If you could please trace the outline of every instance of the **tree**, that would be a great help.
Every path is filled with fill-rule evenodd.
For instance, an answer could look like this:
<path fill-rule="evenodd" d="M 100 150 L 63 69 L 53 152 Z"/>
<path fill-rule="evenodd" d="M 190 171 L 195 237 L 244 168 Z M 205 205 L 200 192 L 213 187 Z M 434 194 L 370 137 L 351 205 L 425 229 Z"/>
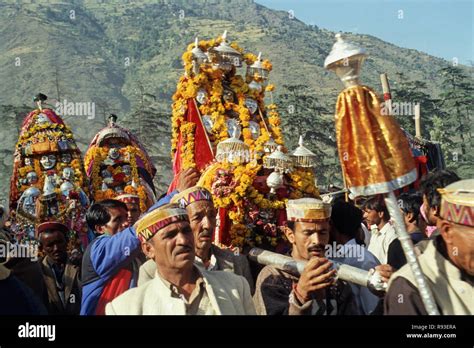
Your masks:
<path fill-rule="evenodd" d="M 316 158 L 317 166 L 315 172 L 318 179 L 318 184 L 322 185 L 326 185 L 333 182 L 334 178 L 341 177 L 341 172 L 338 163 L 338 157 L 334 155 L 334 151 L 337 151 L 335 141 L 333 118 L 323 117 L 331 112 L 314 96 L 317 94 L 305 85 L 284 85 L 281 89 L 287 92 L 279 96 L 276 102 L 280 110 L 282 122 L 282 127 L 285 137 L 285 145 L 291 151 L 295 149 L 298 145 L 299 136 L 303 135 L 305 146 L 316 154 Z"/>
<path fill-rule="evenodd" d="M 465 75 L 459 67 L 455 66 L 448 66 L 437 71 L 444 77 L 442 85 L 443 89 L 440 95 L 441 101 L 441 106 L 446 110 L 447 114 L 452 115 L 455 122 L 452 128 L 454 137 L 459 136 L 461 152 L 462 155 L 460 159 L 462 161 L 468 160 L 467 155 L 467 148 L 471 146 L 472 137 L 470 128 L 472 121 L 471 112 L 474 102 L 472 81 Z"/>
<path fill-rule="evenodd" d="M 456 159 L 456 156 L 453 156 L 453 152 L 454 144 L 451 138 L 451 134 L 449 130 L 448 124 L 448 120 L 445 118 L 437 116 L 434 116 L 432 120 L 433 125 L 430 131 L 430 140 L 441 143 L 441 148 L 443 152 L 446 162 Z"/>
<path fill-rule="evenodd" d="M 393 99 L 392 103 L 398 103 L 398 105 L 410 105 L 412 112 L 409 114 L 399 114 L 395 116 L 402 128 L 403 128 L 411 134 L 415 135 L 414 110 L 414 105 L 419 103 L 422 117 L 421 127 L 422 135 L 426 138 L 433 126 L 433 119 L 435 116 L 442 117 L 444 112 L 440 109 L 439 100 L 434 98 L 426 93 L 427 85 L 424 81 L 412 80 L 408 78 L 402 73 L 396 73 L 395 80 L 393 84 Z"/>

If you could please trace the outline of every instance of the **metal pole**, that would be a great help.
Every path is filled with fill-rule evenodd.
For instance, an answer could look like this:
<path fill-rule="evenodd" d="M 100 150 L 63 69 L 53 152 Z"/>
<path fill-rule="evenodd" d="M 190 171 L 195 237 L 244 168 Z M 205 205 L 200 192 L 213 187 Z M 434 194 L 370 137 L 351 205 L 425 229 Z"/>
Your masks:
<path fill-rule="evenodd" d="M 415 253 L 413 244 L 409 235 L 406 230 L 405 224 L 396 200 L 395 194 L 391 191 L 385 199 L 386 204 L 390 214 L 395 222 L 395 229 L 406 257 L 408 263 L 414 275 L 422 301 L 428 314 L 431 315 L 440 315 L 434 301 L 432 293 L 426 281 Z M 391 115 L 391 92 L 386 73 L 380 75 L 385 101 L 389 111 L 389 115 Z"/>
<path fill-rule="evenodd" d="M 369 288 L 375 291 L 385 291 L 386 287 L 386 283 L 383 282 L 378 272 L 372 272 L 361 269 L 331 260 L 330 260 L 337 271 L 337 276 L 339 279 Z M 287 256 L 258 248 L 252 248 L 248 255 L 251 260 L 264 265 L 271 265 L 281 270 L 296 276 L 301 276 L 307 261 L 299 261 Z"/>
<path fill-rule="evenodd" d="M 428 315 L 440 315 L 436 305 L 430 288 L 425 278 L 415 253 L 412 241 L 406 230 L 404 220 L 399 209 L 396 198 L 392 190 L 385 199 L 388 210 L 395 223 L 395 229 L 408 263 L 415 278 L 420 295 Z"/>

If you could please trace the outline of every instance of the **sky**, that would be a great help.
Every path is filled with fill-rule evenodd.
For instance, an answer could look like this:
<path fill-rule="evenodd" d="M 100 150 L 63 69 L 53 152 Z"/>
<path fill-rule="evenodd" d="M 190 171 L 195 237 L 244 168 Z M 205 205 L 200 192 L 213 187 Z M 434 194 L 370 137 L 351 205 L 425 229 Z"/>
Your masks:
<path fill-rule="evenodd" d="M 290 11 L 298 19 L 306 23 L 336 32 L 340 31 L 372 35 L 386 41 L 402 47 L 420 50 L 434 56 L 444 58 L 453 62 L 457 59 L 458 63 L 468 65 L 474 64 L 474 48 L 473 44 L 474 36 L 474 0 L 255 0 L 255 2 L 272 9 Z"/>

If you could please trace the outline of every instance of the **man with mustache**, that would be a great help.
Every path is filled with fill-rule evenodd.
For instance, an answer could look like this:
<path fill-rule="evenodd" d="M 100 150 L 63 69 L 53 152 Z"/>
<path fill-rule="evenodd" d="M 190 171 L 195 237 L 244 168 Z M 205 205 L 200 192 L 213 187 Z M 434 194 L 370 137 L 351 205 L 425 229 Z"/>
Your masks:
<path fill-rule="evenodd" d="M 156 263 L 156 275 L 152 280 L 136 288 L 130 290 L 115 299 L 106 306 L 106 315 L 250 315 L 255 313 L 248 283 L 245 279 L 230 272 L 216 271 L 210 272 L 194 265 L 195 255 L 194 237 L 186 210 L 174 204 L 167 204 L 147 214 L 136 223 L 136 230 L 143 252 Z"/>
<path fill-rule="evenodd" d="M 216 211 L 213 204 L 211 193 L 203 187 L 194 186 L 174 196 L 170 202 L 176 203 L 182 208 L 186 209 L 190 219 L 190 225 L 194 235 L 196 259 L 195 257 L 195 264 L 200 267 L 209 271 L 221 270 L 231 272 L 242 276 L 247 279 L 252 293 L 254 292 L 254 284 L 248 261 L 246 256 L 236 254 L 232 251 L 220 248 L 212 243 L 216 222 Z M 156 265 L 153 260 L 149 260 L 145 264 L 141 266 L 138 283 L 139 286 L 152 279 L 156 273 Z"/>
<path fill-rule="evenodd" d="M 423 199 L 423 203 L 419 210 L 426 219 L 427 229 L 431 230 L 428 236 L 430 240 L 434 240 L 440 233 L 438 223 L 442 221 L 439 217 L 441 198 L 441 194 L 437 191 L 455 182 L 460 180 L 459 176 L 454 172 L 447 170 L 442 170 L 427 174 L 421 181 L 420 189 Z M 422 253 L 428 245 L 429 240 L 422 240 L 417 243 L 416 248 Z"/>
<path fill-rule="evenodd" d="M 332 263 L 325 256 L 325 248 L 329 241 L 329 221 L 331 213 L 331 206 L 319 199 L 311 198 L 294 199 L 287 202 L 287 217 L 288 221 L 285 234 L 292 247 L 291 256 L 297 261 L 308 261 L 302 274 L 298 277 L 282 271 L 272 266 L 265 266 L 258 276 L 254 298 L 257 313 L 263 315 L 334 315 L 357 314 L 356 305 L 353 294 L 349 285 L 339 280 L 335 281 L 335 270 L 331 270 Z"/>
<path fill-rule="evenodd" d="M 90 229 L 95 231 L 96 237 L 88 246 L 84 254 L 82 269 L 82 278 L 83 292 L 81 310 L 81 315 L 100 315 L 105 314 L 105 305 L 119 295 L 130 288 L 137 286 L 139 268 L 145 261 L 140 249 L 140 244 L 136 237 L 135 229 L 130 224 L 128 210 L 125 203 L 115 200 L 106 200 L 93 204 L 89 209 L 86 219 Z M 178 175 L 178 185 L 177 190 L 183 191 L 196 183 L 198 177 L 195 170 L 185 170 Z M 169 202 L 173 194 L 169 194 L 159 199 L 148 211 L 151 211 Z"/>

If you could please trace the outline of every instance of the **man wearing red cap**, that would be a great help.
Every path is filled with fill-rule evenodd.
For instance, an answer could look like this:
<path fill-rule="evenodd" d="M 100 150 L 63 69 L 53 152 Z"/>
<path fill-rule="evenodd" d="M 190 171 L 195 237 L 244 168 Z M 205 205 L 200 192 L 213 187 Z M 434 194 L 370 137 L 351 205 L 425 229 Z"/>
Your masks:
<path fill-rule="evenodd" d="M 133 226 L 139 218 L 141 214 L 140 207 L 140 201 L 138 196 L 136 195 L 128 194 L 124 194 L 114 198 L 117 200 L 122 202 L 126 204 L 127 208 L 127 219 L 129 226 Z"/>
<path fill-rule="evenodd" d="M 47 299 L 46 303 L 49 314 L 72 315 L 78 315 L 80 311 L 81 301 L 81 289 L 79 284 L 80 270 L 80 263 L 74 263 L 69 259 L 67 251 L 67 235 L 69 231 L 65 225 L 57 222 L 47 222 L 40 224 L 37 228 L 37 233 L 40 243 L 40 247 L 45 255 L 41 262 L 41 267 L 44 281 L 47 292 Z"/>

